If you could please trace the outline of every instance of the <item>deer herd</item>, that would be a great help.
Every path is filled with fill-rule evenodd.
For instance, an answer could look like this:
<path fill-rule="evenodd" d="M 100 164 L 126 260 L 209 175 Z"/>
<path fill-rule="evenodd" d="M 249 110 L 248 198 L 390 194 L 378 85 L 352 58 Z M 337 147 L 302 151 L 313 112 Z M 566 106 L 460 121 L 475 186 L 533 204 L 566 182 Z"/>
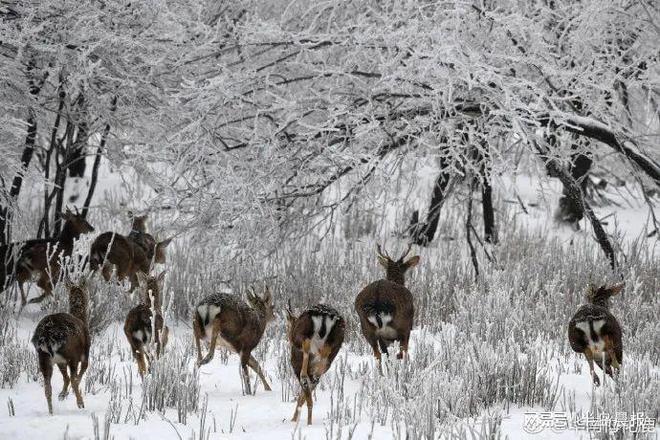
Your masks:
<path fill-rule="evenodd" d="M 62 280 L 69 293 L 69 311 L 46 316 L 38 323 L 31 341 L 37 352 L 39 370 L 42 374 L 49 413 L 53 414 L 51 381 L 53 366 L 57 365 L 63 377 L 63 388 L 59 395 L 60 400 L 67 397 L 69 385 L 73 389 L 79 409 L 85 407 L 79 385 L 88 366 L 91 341 L 88 324 L 88 276 L 76 285 L 61 271 L 64 259 L 72 256 L 73 242 L 82 234 L 93 232 L 93 228 L 80 213 L 67 210 L 61 217 L 66 221 L 57 239 L 37 239 L 0 246 L 0 286 L 3 290 L 15 281 L 19 286 L 22 308 L 28 302 L 23 284 L 35 279 L 43 294 L 29 301 L 34 304 L 51 295 L 57 282 Z M 88 259 L 90 274 L 99 271 L 107 282 L 115 269 L 117 279 L 130 281 L 131 291 L 138 288 L 140 302 L 127 313 L 124 330 L 141 378 L 148 374 L 154 359 L 162 355 L 168 341 L 169 331 L 162 313 L 162 293 L 165 274 L 151 275 L 154 263 L 165 263 L 167 247 L 171 240 L 158 241 L 146 231 L 146 216 L 131 215 L 134 223 L 128 236 L 113 232 L 102 233 L 91 244 Z M 192 311 L 192 323 L 198 368 L 210 362 L 219 346 L 239 355 L 244 391 L 252 395 L 248 368 L 256 373 L 267 391 L 272 390 L 261 367 L 251 353 L 259 343 L 269 322 L 276 318 L 272 293 L 267 287 L 263 295 L 248 290 L 246 303 L 237 294 L 213 293 L 203 298 Z M 377 259 L 385 270 L 386 278 L 370 283 L 358 293 L 354 305 L 364 337 L 372 349 L 379 370 L 382 375 L 381 357 L 393 342 L 398 342 L 400 351 L 397 358 L 406 360 L 415 313 L 413 294 L 403 285 L 406 271 L 419 264 L 420 256 L 408 257 L 411 246 L 397 259 L 393 259 L 377 245 Z M 308 424 L 312 423 L 313 391 L 338 354 L 345 338 L 346 320 L 336 309 L 326 304 L 312 305 L 296 316 L 289 301 L 285 310 L 291 365 L 301 387 L 292 421 L 298 421 L 300 407 L 306 402 Z M 622 328 L 609 309 L 609 298 L 623 290 L 623 284 L 591 290 L 588 294 L 589 303 L 579 308 L 568 324 L 568 339 L 573 350 L 586 356 L 595 386 L 600 384 L 594 363 L 610 376 L 622 363 Z M 203 356 L 201 341 L 205 342 L 207 353 Z"/>

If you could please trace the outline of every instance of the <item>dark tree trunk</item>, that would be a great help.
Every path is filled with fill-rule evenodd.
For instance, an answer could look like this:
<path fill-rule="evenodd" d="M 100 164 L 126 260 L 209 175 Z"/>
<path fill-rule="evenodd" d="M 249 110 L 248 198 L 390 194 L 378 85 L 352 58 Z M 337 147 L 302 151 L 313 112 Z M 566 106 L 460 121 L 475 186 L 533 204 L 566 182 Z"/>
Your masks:
<path fill-rule="evenodd" d="M 586 195 L 588 180 L 588 174 L 591 168 L 593 161 L 589 156 L 581 153 L 573 154 L 573 160 L 569 169 L 571 177 L 580 187 L 584 195 Z M 582 204 L 576 203 L 569 193 L 569 189 L 564 185 L 563 191 L 563 195 L 559 200 L 560 215 L 562 220 L 572 223 L 578 223 L 584 216 L 584 212 Z M 561 176 L 556 176 L 560 178 Z"/>
<path fill-rule="evenodd" d="M 427 246 L 433 240 L 436 233 L 439 222 L 440 211 L 446 195 L 446 191 L 450 181 L 450 175 L 447 171 L 447 164 L 444 158 L 441 161 L 441 170 L 436 179 L 434 185 L 427 215 L 425 222 L 420 223 L 417 210 L 413 214 L 409 230 L 412 241 L 419 246 Z"/>
<path fill-rule="evenodd" d="M 482 203 L 484 223 L 485 242 L 496 244 L 497 242 L 497 236 L 495 226 L 495 221 L 493 204 L 492 199 L 492 187 L 490 183 L 490 179 L 486 177 L 482 183 Z"/>
<path fill-rule="evenodd" d="M 99 169 L 103 151 L 105 147 L 110 130 L 110 123 L 107 123 L 105 127 L 96 153 L 92 171 L 89 189 L 83 207 L 82 214 L 85 219 L 87 216 L 95 190 L 97 182 Z M 113 113 L 116 108 L 117 98 L 116 96 L 112 99 L 111 106 L 111 113 Z"/>
<path fill-rule="evenodd" d="M 69 177 L 75 177 L 80 178 L 84 177 L 86 166 L 86 149 L 89 133 L 87 119 L 87 114 L 85 110 L 85 103 L 84 96 L 81 94 L 77 101 L 79 111 L 76 117 L 76 121 L 77 129 L 75 139 L 71 146 L 69 153 L 69 159 L 67 163 L 67 168 L 69 173 Z"/>
<path fill-rule="evenodd" d="M 570 197 L 571 201 L 580 207 L 580 210 L 584 213 L 591 224 L 598 243 L 608 259 L 612 270 L 617 270 L 617 264 L 616 255 L 608 237 L 599 220 L 585 199 L 581 187 L 568 171 L 557 165 L 555 161 L 547 156 L 543 151 L 539 149 L 539 153 L 547 167 L 555 176 L 559 178 L 563 185 L 568 197 Z"/>

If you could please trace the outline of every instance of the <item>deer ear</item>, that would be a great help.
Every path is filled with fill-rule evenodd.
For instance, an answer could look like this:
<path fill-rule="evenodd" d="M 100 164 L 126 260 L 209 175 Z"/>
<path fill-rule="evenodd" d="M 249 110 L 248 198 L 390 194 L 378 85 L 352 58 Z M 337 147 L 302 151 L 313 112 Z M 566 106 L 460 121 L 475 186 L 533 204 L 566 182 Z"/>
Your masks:
<path fill-rule="evenodd" d="M 263 298 L 266 303 L 271 304 L 272 302 L 272 294 L 269 287 L 267 285 L 265 288 L 264 298 Z"/>
<path fill-rule="evenodd" d="M 383 267 L 387 269 L 388 267 L 389 260 L 385 257 L 381 255 L 377 255 L 378 261 Z"/>
<path fill-rule="evenodd" d="M 157 246 L 160 248 L 165 248 L 171 243 L 172 239 L 172 237 L 171 237 L 159 242 L 158 242 Z"/>
<path fill-rule="evenodd" d="M 420 259 L 420 256 L 414 256 L 407 260 L 404 264 L 404 267 L 405 265 L 407 269 L 411 268 L 415 266 L 419 263 Z"/>
<path fill-rule="evenodd" d="M 614 296 L 620 293 L 623 289 L 625 285 L 624 283 L 620 283 L 622 284 L 615 285 L 608 288 L 607 287 L 607 291 L 610 296 Z"/>

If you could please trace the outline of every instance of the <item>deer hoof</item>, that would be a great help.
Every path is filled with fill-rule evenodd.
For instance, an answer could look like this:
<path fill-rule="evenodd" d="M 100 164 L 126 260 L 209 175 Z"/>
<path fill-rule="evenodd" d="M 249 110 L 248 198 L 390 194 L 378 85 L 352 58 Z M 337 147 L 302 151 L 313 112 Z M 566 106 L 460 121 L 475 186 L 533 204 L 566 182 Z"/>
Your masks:
<path fill-rule="evenodd" d="M 79 401 L 78 400 L 77 405 L 79 409 L 83 409 L 85 408 L 84 403 L 83 401 Z"/>
<path fill-rule="evenodd" d="M 65 400 L 68 396 L 68 393 L 62 392 L 60 394 L 59 392 L 58 399 L 61 401 Z"/>

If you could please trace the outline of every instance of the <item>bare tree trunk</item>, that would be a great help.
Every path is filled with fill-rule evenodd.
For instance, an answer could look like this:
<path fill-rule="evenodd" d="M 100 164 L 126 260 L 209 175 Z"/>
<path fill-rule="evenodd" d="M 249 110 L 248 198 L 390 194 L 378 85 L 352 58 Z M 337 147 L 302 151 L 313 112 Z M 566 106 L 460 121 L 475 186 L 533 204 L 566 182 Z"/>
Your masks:
<path fill-rule="evenodd" d="M 616 256 L 614 250 L 606 233 L 591 207 L 586 201 L 581 187 L 569 173 L 540 150 L 539 153 L 548 168 L 555 176 L 559 178 L 563 185 L 567 195 L 580 209 L 584 213 L 591 224 L 598 243 L 608 259 L 612 270 L 616 271 L 618 266 Z"/>
<path fill-rule="evenodd" d="M 98 171 L 99 169 L 103 151 L 105 147 L 110 130 L 110 123 L 108 122 L 105 127 L 98 147 L 96 153 L 92 171 L 89 189 L 83 207 L 82 214 L 86 219 L 96 187 L 98 176 Z M 116 110 L 117 97 L 115 96 L 111 103 L 111 113 Z"/>
<path fill-rule="evenodd" d="M 13 179 L 9 194 L 9 205 L 0 209 L 0 246 L 11 241 L 11 217 L 13 208 L 12 204 L 18 199 L 22 185 L 24 176 L 28 169 L 34 153 L 37 133 L 37 116 L 32 108 L 28 108 L 27 131 L 25 145 L 21 157 L 21 167 Z M 38 95 L 48 75 L 47 72 L 37 84 L 33 77 L 29 78 L 29 92 L 34 98 Z M 35 67 L 34 61 L 29 61 L 27 68 L 27 73 L 29 77 L 32 71 Z"/>
<path fill-rule="evenodd" d="M 444 158 L 441 158 L 441 169 L 435 181 L 432 193 L 428 211 L 425 222 L 420 223 L 417 210 L 413 213 L 409 230 L 412 241 L 419 246 L 427 246 L 433 240 L 436 233 L 439 222 L 440 211 L 446 196 L 446 191 L 450 182 L 451 177 L 447 170 L 447 164 Z"/>
<path fill-rule="evenodd" d="M 495 226 L 495 221 L 493 204 L 492 199 L 492 187 L 489 178 L 485 177 L 482 183 L 482 202 L 484 225 L 484 238 L 486 242 L 496 244 L 497 242 L 497 236 Z"/>

